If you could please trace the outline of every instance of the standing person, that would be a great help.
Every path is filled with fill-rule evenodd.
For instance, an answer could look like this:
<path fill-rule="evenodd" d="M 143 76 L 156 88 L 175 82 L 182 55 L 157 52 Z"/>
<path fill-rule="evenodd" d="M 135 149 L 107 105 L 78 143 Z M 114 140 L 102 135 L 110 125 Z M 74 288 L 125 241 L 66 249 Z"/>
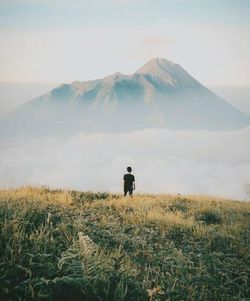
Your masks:
<path fill-rule="evenodd" d="M 124 196 L 126 196 L 129 191 L 129 194 L 132 198 L 133 192 L 134 189 L 135 191 L 135 179 L 134 175 L 131 174 L 132 170 L 132 168 L 131 167 L 127 167 L 127 169 L 128 173 L 123 176 L 124 184 Z"/>

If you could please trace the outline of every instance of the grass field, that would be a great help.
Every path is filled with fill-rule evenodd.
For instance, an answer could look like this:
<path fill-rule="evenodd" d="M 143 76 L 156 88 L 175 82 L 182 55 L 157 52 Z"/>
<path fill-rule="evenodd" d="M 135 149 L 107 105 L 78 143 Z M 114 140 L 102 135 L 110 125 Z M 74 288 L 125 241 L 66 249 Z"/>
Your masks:
<path fill-rule="evenodd" d="M 0 300 L 70 300 L 108 301 L 161 300 L 250 300 L 248 281 L 249 266 L 250 203 L 218 199 L 202 196 L 150 195 L 138 195 L 132 198 L 104 193 L 97 193 L 57 190 L 46 188 L 23 187 L 18 189 L 0 191 Z"/>

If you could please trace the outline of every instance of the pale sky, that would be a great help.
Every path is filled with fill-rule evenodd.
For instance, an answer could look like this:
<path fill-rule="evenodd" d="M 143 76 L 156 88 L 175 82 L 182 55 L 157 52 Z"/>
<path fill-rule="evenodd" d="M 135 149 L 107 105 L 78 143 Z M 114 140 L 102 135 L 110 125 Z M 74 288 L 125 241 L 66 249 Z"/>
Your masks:
<path fill-rule="evenodd" d="M 118 71 L 125 73 L 132 73 L 152 57 L 163 57 L 179 64 L 198 80 L 205 84 L 250 85 L 250 1 L 245 0 L 94 0 L 0 0 L 0 81 L 21 82 L 70 82 L 74 80 L 87 80 L 102 77 Z"/>

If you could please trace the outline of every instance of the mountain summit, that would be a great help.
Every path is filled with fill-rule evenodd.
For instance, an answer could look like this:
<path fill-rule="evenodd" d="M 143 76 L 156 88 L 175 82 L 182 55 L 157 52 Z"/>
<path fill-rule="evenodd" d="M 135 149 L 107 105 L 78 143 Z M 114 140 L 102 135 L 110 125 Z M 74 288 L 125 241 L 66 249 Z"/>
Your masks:
<path fill-rule="evenodd" d="M 200 84 L 196 80 L 187 73 L 181 66 L 163 58 L 154 58 L 156 59 L 152 59 L 136 71 L 136 73 L 140 74 L 153 76 L 158 78 L 162 80 L 171 85 L 175 85 L 180 83 L 193 86 L 194 84 L 196 85 Z"/>
<path fill-rule="evenodd" d="M 151 74 L 151 75 L 163 78 L 169 78 L 169 80 L 173 80 L 170 74 L 172 73 L 172 72 L 178 65 L 172 62 L 165 59 L 159 58 L 154 58 L 156 59 L 152 59 L 144 65 L 137 70 L 136 73 L 143 74 Z"/>
<path fill-rule="evenodd" d="M 19 135 L 23 136 L 69 134 L 79 132 L 124 131 L 148 128 L 193 129 L 224 130 L 240 129 L 250 124 L 250 117 L 237 109 L 205 87 L 195 79 L 179 65 L 162 58 L 155 58 L 148 62 L 131 75 L 116 73 L 101 79 L 81 82 L 77 80 L 70 84 L 62 84 L 48 93 L 29 102 L 0 119 L 1 134 L 7 137 Z"/>

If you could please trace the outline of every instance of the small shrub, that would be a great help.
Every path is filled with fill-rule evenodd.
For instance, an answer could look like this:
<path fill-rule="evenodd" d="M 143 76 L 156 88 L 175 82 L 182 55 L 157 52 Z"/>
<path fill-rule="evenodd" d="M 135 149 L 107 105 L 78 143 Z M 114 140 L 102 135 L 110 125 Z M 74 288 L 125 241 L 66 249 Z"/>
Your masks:
<path fill-rule="evenodd" d="M 195 216 L 197 221 L 202 222 L 209 225 L 210 224 L 220 224 L 222 223 L 222 219 L 221 215 L 217 212 L 213 211 L 205 211 L 200 213 L 200 212 Z"/>
<path fill-rule="evenodd" d="M 171 240 L 177 245 L 180 246 L 178 245 L 186 244 L 188 240 L 192 234 L 191 229 L 181 226 L 174 226 L 169 229 L 167 234 L 166 235 L 167 238 Z"/>
<path fill-rule="evenodd" d="M 71 195 L 73 199 L 74 202 L 77 203 L 81 204 L 82 203 L 97 200 L 104 200 L 108 198 L 109 197 L 109 193 L 104 192 L 100 193 L 84 192 L 75 191 L 71 191 Z"/>
<path fill-rule="evenodd" d="M 180 211 L 184 213 L 188 211 L 188 207 L 187 200 L 185 199 L 177 199 L 176 201 L 172 203 L 169 207 L 169 210 L 174 212 L 176 211 Z"/>

